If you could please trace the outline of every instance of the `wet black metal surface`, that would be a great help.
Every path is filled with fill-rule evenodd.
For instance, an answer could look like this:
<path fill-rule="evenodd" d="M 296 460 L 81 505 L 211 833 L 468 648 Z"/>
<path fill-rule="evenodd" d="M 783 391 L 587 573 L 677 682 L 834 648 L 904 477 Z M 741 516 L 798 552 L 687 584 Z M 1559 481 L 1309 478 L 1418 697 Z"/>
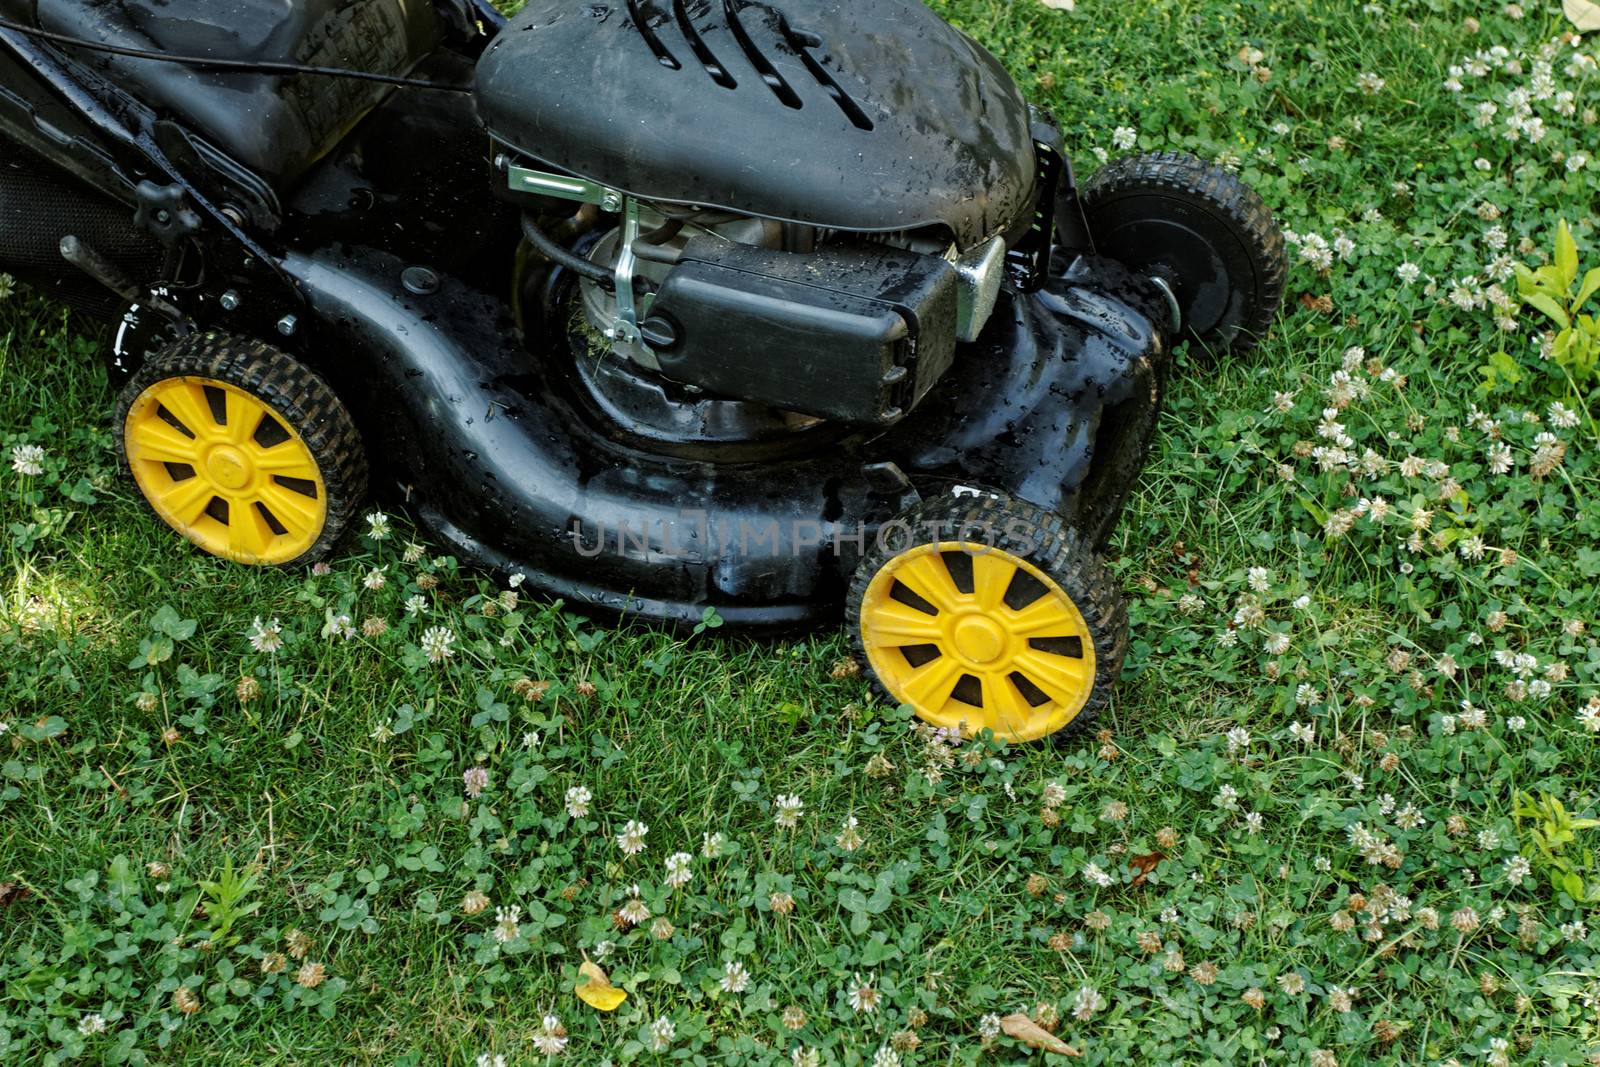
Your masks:
<path fill-rule="evenodd" d="M 674 456 L 615 437 L 615 426 L 596 425 L 559 367 L 529 360 L 497 300 L 446 278 L 437 293 L 419 298 L 401 285 L 402 262 L 373 252 L 323 253 L 286 260 L 327 330 L 322 344 L 369 353 L 366 425 L 374 453 L 385 457 L 429 531 L 465 558 L 529 575 L 530 586 L 603 611 L 692 623 L 709 605 L 735 627 L 786 628 L 833 619 L 863 546 L 904 502 L 874 494 L 866 465 L 896 461 L 928 495 L 962 485 L 998 490 L 1071 515 L 1097 471 L 1108 409 L 1130 418 L 1141 403 L 1154 415 L 1150 377 L 1164 367 L 1166 349 L 1154 290 L 1110 262 L 1080 260 L 1034 295 L 1008 295 L 983 339 L 962 349 L 937 394 L 888 435 L 822 440 L 797 434 L 791 448 L 749 463 L 732 460 L 715 444 Z"/>

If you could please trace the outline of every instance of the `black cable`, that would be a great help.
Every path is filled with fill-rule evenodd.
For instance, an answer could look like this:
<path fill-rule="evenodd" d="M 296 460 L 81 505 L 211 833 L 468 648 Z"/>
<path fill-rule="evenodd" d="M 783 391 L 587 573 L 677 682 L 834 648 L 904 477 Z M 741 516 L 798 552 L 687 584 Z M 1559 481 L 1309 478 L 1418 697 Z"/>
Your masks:
<path fill-rule="evenodd" d="M 466 84 L 453 84 L 342 68 L 310 66 L 284 62 L 235 60 L 183 55 L 116 46 L 43 29 L 0 18 L 0 29 L 76 48 L 125 57 L 228 72 L 317 76 L 350 79 L 402 87 L 466 93 L 473 92 L 473 86 Z"/>
<path fill-rule="evenodd" d="M 551 261 L 580 275 L 610 288 L 614 287 L 616 279 L 614 271 L 574 253 L 553 240 L 541 229 L 531 215 L 525 214 L 521 225 L 524 235 L 537 251 Z"/>

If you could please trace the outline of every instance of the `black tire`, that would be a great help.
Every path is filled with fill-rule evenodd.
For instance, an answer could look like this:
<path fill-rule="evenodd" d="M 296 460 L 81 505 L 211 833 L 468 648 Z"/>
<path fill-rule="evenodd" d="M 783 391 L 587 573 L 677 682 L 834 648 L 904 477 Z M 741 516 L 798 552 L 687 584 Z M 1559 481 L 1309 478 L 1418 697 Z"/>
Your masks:
<path fill-rule="evenodd" d="M 1240 355 L 1255 347 L 1271 325 L 1281 305 L 1287 270 L 1284 238 L 1267 206 L 1251 188 L 1230 172 L 1184 153 L 1170 151 L 1117 159 L 1096 172 L 1080 191 L 1081 203 L 1097 252 L 1159 279 L 1172 288 L 1182 316 L 1183 337 L 1211 350 Z"/>
<path fill-rule="evenodd" d="M 272 417 L 299 437 L 315 462 L 325 493 L 325 515 L 314 543 L 289 559 L 262 561 L 281 566 L 305 565 L 329 555 L 367 496 L 368 463 L 358 430 L 348 409 L 325 380 L 296 359 L 260 341 L 207 332 L 190 335 L 157 351 L 128 381 L 119 394 L 113 425 L 119 463 L 124 473 L 134 478 L 126 437 L 130 410 L 146 391 L 170 378 L 199 377 L 230 385 L 252 396 L 268 408 Z M 176 530 L 204 548 L 204 544 L 175 525 Z"/>
<path fill-rule="evenodd" d="M 863 624 L 863 614 L 872 610 L 867 597 L 881 571 L 921 544 L 959 541 L 998 549 L 1031 565 L 1061 588 L 1080 613 L 1094 652 L 1093 686 L 1082 704 L 1053 736 L 1057 741 L 1084 731 L 1108 705 L 1128 647 L 1127 607 L 1116 581 L 1083 537 L 1057 514 L 996 493 L 978 496 L 943 496 L 923 502 L 892 523 L 858 567 L 848 593 L 846 617 L 855 654 L 866 669 L 878 696 L 892 705 L 902 702 L 875 667 Z M 981 533 L 973 542 L 959 535 L 962 530 Z M 1036 734 L 1021 739 L 1031 740 L 1048 735 Z"/>

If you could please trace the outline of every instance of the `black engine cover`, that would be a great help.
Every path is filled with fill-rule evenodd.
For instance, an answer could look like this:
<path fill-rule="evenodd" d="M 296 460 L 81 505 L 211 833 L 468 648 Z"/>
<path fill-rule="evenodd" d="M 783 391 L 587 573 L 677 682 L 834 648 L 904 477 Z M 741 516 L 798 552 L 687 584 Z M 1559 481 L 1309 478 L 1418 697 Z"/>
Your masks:
<path fill-rule="evenodd" d="M 1005 230 L 1030 208 L 1036 172 L 1028 109 L 1014 82 L 994 57 L 915 0 L 532 0 L 490 45 L 478 67 L 479 110 L 491 133 L 516 150 L 558 168 L 647 199 L 702 205 L 833 229 L 888 233 L 944 224 L 964 249 Z"/>

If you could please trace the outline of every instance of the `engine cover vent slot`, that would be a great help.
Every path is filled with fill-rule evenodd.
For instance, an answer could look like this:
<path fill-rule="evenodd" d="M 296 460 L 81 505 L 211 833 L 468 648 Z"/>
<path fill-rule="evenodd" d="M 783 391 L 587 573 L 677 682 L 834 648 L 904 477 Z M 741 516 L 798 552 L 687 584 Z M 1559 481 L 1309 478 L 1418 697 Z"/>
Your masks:
<path fill-rule="evenodd" d="M 838 82 L 811 50 L 825 46 L 822 36 L 794 27 L 780 8 L 760 0 L 720 0 L 726 27 L 751 67 L 781 103 L 792 110 L 804 110 L 804 101 L 791 83 L 779 71 L 740 16 L 742 12 L 758 8 L 781 41 L 780 48 L 787 47 L 856 129 L 871 132 L 875 125 L 861 105 Z M 633 27 L 662 66 L 675 71 L 683 69 L 683 64 L 662 39 L 658 29 L 670 21 L 675 22 L 687 46 L 714 83 L 728 90 L 738 89 L 738 81 L 725 64 L 720 61 L 695 23 L 694 5 L 701 18 L 711 12 L 706 0 L 670 0 L 670 15 L 663 13 L 655 0 L 625 0 Z"/>
<path fill-rule="evenodd" d="M 737 82 L 730 73 L 717 59 L 693 24 L 692 19 L 687 10 L 685 0 L 672 0 L 673 9 L 681 31 L 696 57 L 714 82 L 730 90 L 737 88 Z"/>
<path fill-rule="evenodd" d="M 807 69 L 835 102 L 851 123 L 859 129 L 869 132 L 874 129 L 874 124 L 861 107 L 838 83 L 809 50 L 823 44 L 822 38 L 814 34 L 796 30 L 781 12 L 777 12 L 780 29 L 790 46 L 803 62 Z"/>
<path fill-rule="evenodd" d="M 740 19 L 738 12 L 745 0 L 723 0 L 723 6 L 729 27 L 748 60 L 763 80 L 785 106 L 795 110 L 803 109 L 803 103 L 795 91 L 759 49 Z"/>
<path fill-rule="evenodd" d="M 650 21 L 652 17 L 660 17 L 661 21 L 666 21 L 666 16 L 656 16 L 655 5 L 651 0 L 627 0 L 628 13 L 634 25 L 662 66 L 675 70 L 682 70 L 682 64 L 661 41 Z"/>

